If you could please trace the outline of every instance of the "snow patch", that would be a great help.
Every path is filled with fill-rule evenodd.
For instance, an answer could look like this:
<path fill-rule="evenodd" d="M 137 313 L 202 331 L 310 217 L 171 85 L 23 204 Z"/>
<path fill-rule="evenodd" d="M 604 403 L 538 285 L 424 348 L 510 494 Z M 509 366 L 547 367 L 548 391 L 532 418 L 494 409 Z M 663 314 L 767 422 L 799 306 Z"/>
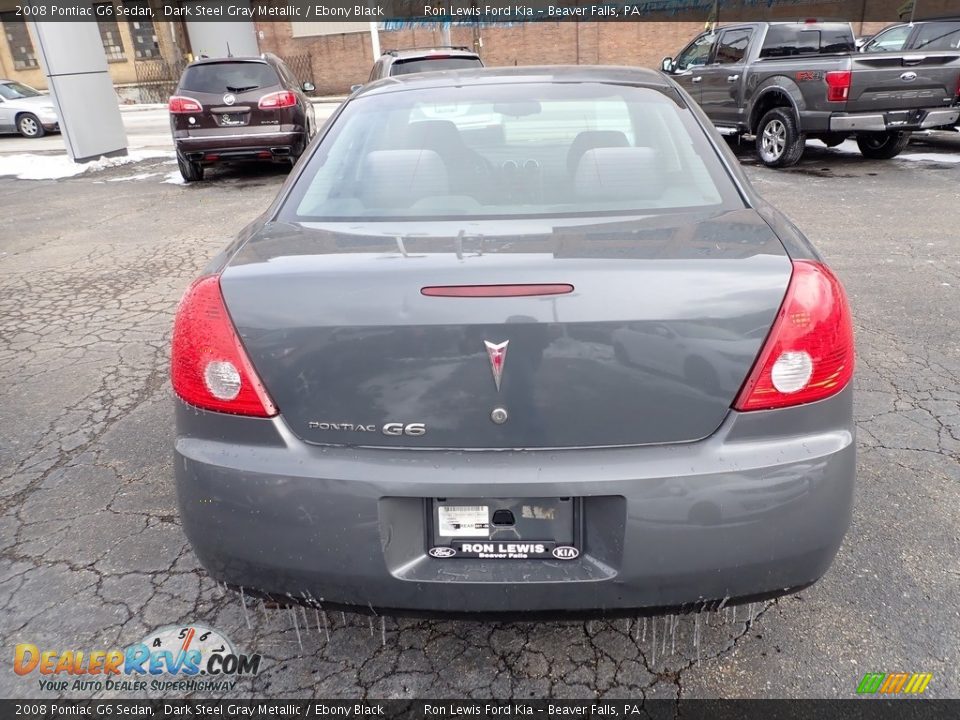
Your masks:
<path fill-rule="evenodd" d="M 4 155 L 0 155 L 0 176 L 14 176 L 19 179 L 36 180 L 57 179 L 76 176 L 88 172 L 93 172 L 137 162 L 151 158 L 172 156 L 172 152 L 163 150 L 130 150 L 126 156 L 108 158 L 103 156 L 97 160 L 85 163 L 75 163 L 66 155 L 41 155 L 28 153 Z"/>
<path fill-rule="evenodd" d="M 178 169 L 168 173 L 162 183 L 180 185 L 186 185 L 186 182 L 183 178 Z"/>

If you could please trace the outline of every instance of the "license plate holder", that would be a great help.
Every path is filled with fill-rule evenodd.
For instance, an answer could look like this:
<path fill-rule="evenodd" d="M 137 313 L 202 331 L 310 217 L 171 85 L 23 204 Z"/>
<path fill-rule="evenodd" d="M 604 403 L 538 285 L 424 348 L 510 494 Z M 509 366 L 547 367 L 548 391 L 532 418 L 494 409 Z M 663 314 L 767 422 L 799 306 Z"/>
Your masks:
<path fill-rule="evenodd" d="M 574 559 L 580 555 L 580 499 L 567 497 L 542 498 L 433 498 L 426 501 L 428 554 L 439 559 L 456 557 L 487 560 Z"/>
<path fill-rule="evenodd" d="M 221 125 L 226 126 L 238 126 L 246 124 L 244 114 L 238 113 L 222 113 L 220 116 Z"/>

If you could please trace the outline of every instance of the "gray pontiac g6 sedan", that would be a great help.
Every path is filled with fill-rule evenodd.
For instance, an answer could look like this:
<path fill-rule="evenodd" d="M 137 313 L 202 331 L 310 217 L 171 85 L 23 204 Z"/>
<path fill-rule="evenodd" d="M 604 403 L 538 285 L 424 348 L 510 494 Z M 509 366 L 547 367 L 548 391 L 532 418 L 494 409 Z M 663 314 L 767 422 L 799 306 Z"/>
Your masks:
<path fill-rule="evenodd" d="M 754 192 L 726 145 L 687 94 L 663 74 L 633 68 L 542 67 L 431 72 L 381 80 L 353 94 L 318 134 L 267 211 L 240 233 L 187 290 L 177 311 L 172 342 L 172 382 L 176 395 L 176 481 L 184 529 L 201 562 L 215 579 L 265 597 L 398 614 L 629 614 L 716 607 L 791 593 L 818 580 L 830 566 L 849 524 L 856 464 L 851 381 L 854 366 L 853 323 L 841 283 L 798 229 Z"/>

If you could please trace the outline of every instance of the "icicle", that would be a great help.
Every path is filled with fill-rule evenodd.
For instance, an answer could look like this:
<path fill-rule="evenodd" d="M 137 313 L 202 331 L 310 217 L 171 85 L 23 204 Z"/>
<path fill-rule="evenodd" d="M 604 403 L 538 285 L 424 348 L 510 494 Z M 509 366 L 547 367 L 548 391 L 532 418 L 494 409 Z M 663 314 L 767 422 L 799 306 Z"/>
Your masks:
<path fill-rule="evenodd" d="M 303 604 L 300 607 L 302 613 L 305 629 L 305 631 L 309 632 L 309 623 L 307 617 L 306 608 Z"/>
<path fill-rule="evenodd" d="M 346 617 L 345 612 L 341 611 L 341 616 L 343 624 L 345 627 L 347 625 L 347 621 Z"/>
<path fill-rule="evenodd" d="M 679 618 L 679 615 L 673 615 L 671 623 L 671 656 L 675 654 L 676 650 L 676 631 Z"/>
<path fill-rule="evenodd" d="M 322 608 L 321 604 L 320 611 L 323 621 L 323 625 L 326 638 L 327 642 L 331 641 L 330 640 L 329 624 L 326 612 Z"/>
<path fill-rule="evenodd" d="M 661 655 L 666 655 L 667 638 L 668 634 L 667 625 L 669 621 L 669 616 L 664 616 L 663 619 L 664 623 L 663 632 L 663 638 L 662 642 Z"/>
<path fill-rule="evenodd" d="M 656 617 L 654 616 L 652 624 L 652 665 L 656 667 L 657 647 L 657 633 L 656 635 L 657 626 Z"/>
<path fill-rule="evenodd" d="M 302 640 L 299 628 L 296 611 L 292 605 L 288 607 L 293 621 L 299 646 L 301 651 L 303 650 Z"/>
<path fill-rule="evenodd" d="M 247 610 L 243 586 L 240 586 L 240 595 L 241 603 L 243 608 L 243 612 L 246 623 L 248 629 L 252 629 Z"/>
<path fill-rule="evenodd" d="M 631 618 L 627 618 L 626 621 L 626 628 L 625 630 L 628 637 L 629 637 L 631 628 L 632 620 Z"/>
<path fill-rule="evenodd" d="M 385 617 L 381 617 L 381 624 L 382 646 L 385 647 L 386 645 L 386 638 Z"/>
<path fill-rule="evenodd" d="M 268 616 L 267 611 L 265 606 L 265 602 L 262 597 L 260 600 L 260 606 L 265 622 L 268 618 Z"/>
<path fill-rule="evenodd" d="M 374 633 L 373 618 L 372 616 L 368 616 L 369 628 L 370 636 L 373 637 Z"/>
<path fill-rule="evenodd" d="M 698 667 L 700 663 L 700 613 L 698 612 L 695 617 L 694 644 L 696 649 L 697 661 Z"/>
<path fill-rule="evenodd" d="M 647 631 L 647 617 L 644 617 L 643 622 L 643 626 L 642 641 L 646 641 Z"/>
<path fill-rule="evenodd" d="M 315 617 L 316 625 L 318 633 L 322 630 L 320 616 L 319 610 L 315 607 L 314 606 L 315 613 Z"/>
<path fill-rule="evenodd" d="M 737 621 L 737 606 L 733 606 L 732 609 L 732 619 L 734 623 Z"/>

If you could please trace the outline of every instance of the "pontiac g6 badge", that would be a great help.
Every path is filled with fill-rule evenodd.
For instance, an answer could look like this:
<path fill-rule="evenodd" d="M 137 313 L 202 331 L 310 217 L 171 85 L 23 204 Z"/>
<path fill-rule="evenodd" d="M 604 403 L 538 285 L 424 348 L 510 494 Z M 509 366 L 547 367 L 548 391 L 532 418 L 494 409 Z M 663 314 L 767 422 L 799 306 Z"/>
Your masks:
<path fill-rule="evenodd" d="M 498 344 L 495 344 L 488 341 L 484 341 L 485 346 L 490 360 L 492 372 L 497 391 L 500 391 L 502 375 L 509 341 L 504 341 Z"/>

